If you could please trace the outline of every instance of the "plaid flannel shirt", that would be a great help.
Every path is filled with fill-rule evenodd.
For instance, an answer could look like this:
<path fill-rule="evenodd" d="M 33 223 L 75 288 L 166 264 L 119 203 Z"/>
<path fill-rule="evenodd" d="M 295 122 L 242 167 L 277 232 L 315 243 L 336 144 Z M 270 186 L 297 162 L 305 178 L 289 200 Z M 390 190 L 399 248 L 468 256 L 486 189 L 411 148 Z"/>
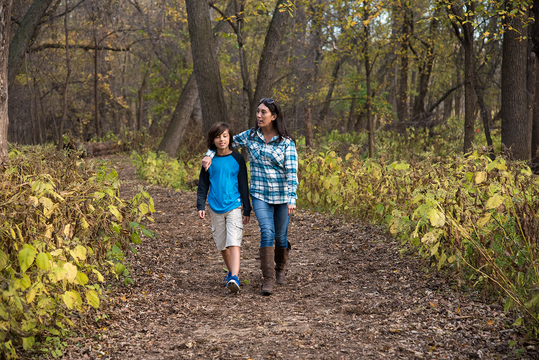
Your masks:
<path fill-rule="evenodd" d="M 246 147 L 249 154 L 251 179 L 250 180 L 250 190 L 251 196 L 271 204 L 282 204 L 284 203 L 296 205 L 297 196 L 296 192 L 298 184 L 297 178 L 298 158 L 295 143 L 289 139 L 284 138 L 279 143 L 278 136 L 273 137 L 267 145 L 260 128 L 251 139 L 251 130 L 245 131 L 233 137 L 232 149 L 237 149 Z M 206 155 L 212 158 L 216 152 L 209 149 Z"/>

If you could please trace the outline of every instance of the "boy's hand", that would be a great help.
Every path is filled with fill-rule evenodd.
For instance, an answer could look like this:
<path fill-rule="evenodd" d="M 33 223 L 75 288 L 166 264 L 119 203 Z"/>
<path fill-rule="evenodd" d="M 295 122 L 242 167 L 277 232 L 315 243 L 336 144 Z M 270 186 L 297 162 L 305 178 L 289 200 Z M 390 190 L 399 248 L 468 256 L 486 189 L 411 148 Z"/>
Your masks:
<path fill-rule="evenodd" d="M 249 223 L 250 217 L 251 216 L 243 216 L 243 224 L 245 225 Z"/>
<path fill-rule="evenodd" d="M 205 169 L 207 172 L 209 168 L 212 162 L 212 161 L 211 157 L 207 156 L 205 156 L 202 161 L 202 165 Z"/>
<path fill-rule="evenodd" d="M 199 218 L 204 219 L 205 219 L 205 211 L 203 210 L 199 210 L 198 213 Z"/>

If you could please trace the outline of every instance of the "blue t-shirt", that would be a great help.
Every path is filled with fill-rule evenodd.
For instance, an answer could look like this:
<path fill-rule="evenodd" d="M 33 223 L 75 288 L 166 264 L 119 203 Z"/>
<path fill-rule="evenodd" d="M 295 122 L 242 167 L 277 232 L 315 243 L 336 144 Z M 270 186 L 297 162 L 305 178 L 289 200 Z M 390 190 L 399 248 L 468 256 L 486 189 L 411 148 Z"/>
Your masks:
<path fill-rule="evenodd" d="M 208 171 L 202 168 L 199 177 L 199 181 L 197 195 L 197 206 L 198 210 L 205 210 L 205 203 L 207 195 L 209 207 L 216 213 L 225 213 L 238 207 L 243 203 L 243 215 L 250 216 L 251 208 L 249 198 L 249 192 L 247 182 L 247 172 L 245 162 L 242 156 L 239 153 L 233 152 L 231 154 L 222 156 L 217 155 L 213 158 L 212 163 Z"/>

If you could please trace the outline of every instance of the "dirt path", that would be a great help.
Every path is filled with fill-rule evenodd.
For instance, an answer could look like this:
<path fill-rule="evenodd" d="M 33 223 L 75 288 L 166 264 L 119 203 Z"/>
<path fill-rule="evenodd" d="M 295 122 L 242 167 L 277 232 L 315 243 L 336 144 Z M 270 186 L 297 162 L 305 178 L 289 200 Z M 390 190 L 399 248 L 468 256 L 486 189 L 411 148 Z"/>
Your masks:
<path fill-rule="evenodd" d="M 518 357 L 515 348 L 521 348 L 521 359 L 539 358 L 535 345 L 522 342 L 522 336 L 508 326 L 514 321 L 505 317 L 500 306 L 485 304 L 451 290 L 452 285 L 446 279 L 426 272 L 421 262 L 412 256 L 399 257 L 396 244 L 385 236 L 380 228 L 349 223 L 317 214 L 301 211 L 294 215 L 290 225 L 289 239 L 293 246 L 288 274 L 289 284 L 275 288 L 274 296 L 266 297 L 260 296 L 261 273 L 258 259 L 259 231 L 255 216 L 244 231 L 240 280 L 248 280 L 237 295 L 229 294 L 222 284 L 224 275 L 223 264 L 212 240 L 210 222 L 196 218 L 195 193 L 179 192 L 148 185 L 134 179 L 134 169 L 125 160 L 117 166 L 121 178 L 123 195 L 130 196 L 137 186 L 145 186 L 155 201 L 157 213 L 154 224 L 148 226 L 160 234 L 157 240 L 144 239 L 138 248 L 139 256 L 132 261 L 131 268 L 135 284 L 131 286 L 115 285 L 116 298 L 110 305 L 110 318 L 100 326 L 92 340 L 77 338 L 68 358 L 135 359 L 360 359 L 364 358 L 413 359 L 510 359 Z M 510 340 L 517 340 L 517 346 L 510 347 Z"/>

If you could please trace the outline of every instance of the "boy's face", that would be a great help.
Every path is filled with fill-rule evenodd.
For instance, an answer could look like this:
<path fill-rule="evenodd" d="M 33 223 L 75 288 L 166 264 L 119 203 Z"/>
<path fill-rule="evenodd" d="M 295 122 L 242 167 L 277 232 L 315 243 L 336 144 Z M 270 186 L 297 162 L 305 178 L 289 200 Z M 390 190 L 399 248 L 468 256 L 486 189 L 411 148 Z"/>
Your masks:
<path fill-rule="evenodd" d="M 215 136 L 214 143 L 215 145 L 218 150 L 224 150 L 229 148 L 230 140 L 230 138 L 228 130 L 225 130 L 224 132 L 216 137 Z"/>

